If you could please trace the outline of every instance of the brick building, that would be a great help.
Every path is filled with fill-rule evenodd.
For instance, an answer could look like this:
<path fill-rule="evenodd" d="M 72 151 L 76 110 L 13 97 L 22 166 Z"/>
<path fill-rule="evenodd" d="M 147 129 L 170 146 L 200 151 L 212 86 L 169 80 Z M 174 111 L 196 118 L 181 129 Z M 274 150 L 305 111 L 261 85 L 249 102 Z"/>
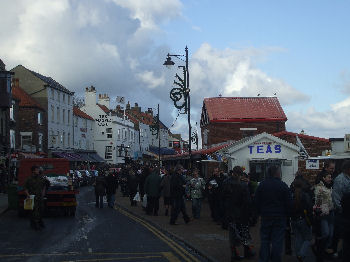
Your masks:
<path fill-rule="evenodd" d="M 287 118 L 277 98 L 278 97 L 217 97 L 213 98 L 208 98 L 204 99 L 203 104 L 200 123 L 202 140 L 202 147 L 207 148 L 214 144 L 216 144 L 231 140 L 237 141 L 243 138 L 256 135 L 265 132 L 271 134 L 278 132 L 285 131 L 285 124 Z"/>
<path fill-rule="evenodd" d="M 17 126 L 18 132 L 17 147 L 20 151 L 37 153 L 35 152 L 43 152 L 47 153 L 47 114 L 43 107 L 31 97 L 21 88 L 19 84 L 19 79 L 13 79 L 13 84 L 12 91 L 13 97 L 19 100 L 19 106 Z"/>

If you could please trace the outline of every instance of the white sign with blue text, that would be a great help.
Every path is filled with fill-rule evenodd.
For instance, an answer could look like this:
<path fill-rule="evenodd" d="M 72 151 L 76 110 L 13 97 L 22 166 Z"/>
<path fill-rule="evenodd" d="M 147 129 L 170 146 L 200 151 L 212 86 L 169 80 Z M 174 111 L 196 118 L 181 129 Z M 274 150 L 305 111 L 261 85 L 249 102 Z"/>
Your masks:
<path fill-rule="evenodd" d="M 257 154 L 280 154 L 282 153 L 282 149 L 281 145 L 277 144 L 275 144 L 272 142 L 257 142 L 253 144 L 248 146 L 250 155 Z"/>
<path fill-rule="evenodd" d="M 306 169 L 319 169 L 319 160 L 312 160 L 308 159 L 310 160 L 306 160 Z"/>

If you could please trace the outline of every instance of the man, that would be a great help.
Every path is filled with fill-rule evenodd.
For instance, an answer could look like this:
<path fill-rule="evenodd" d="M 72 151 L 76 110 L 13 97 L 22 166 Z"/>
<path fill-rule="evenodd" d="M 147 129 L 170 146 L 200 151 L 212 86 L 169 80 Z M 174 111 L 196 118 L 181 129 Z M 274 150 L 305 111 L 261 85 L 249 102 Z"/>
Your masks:
<path fill-rule="evenodd" d="M 106 193 L 106 182 L 103 172 L 99 172 L 97 177 L 95 179 L 95 190 L 96 204 L 96 208 L 103 208 L 103 197 Z"/>
<path fill-rule="evenodd" d="M 116 190 L 118 186 L 117 178 L 113 170 L 109 170 L 108 176 L 106 178 L 107 188 L 106 186 L 107 199 L 108 205 L 111 209 L 112 208 L 114 207 L 115 197 Z"/>
<path fill-rule="evenodd" d="M 271 260 L 274 262 L 281 262 L 282 260 L 283 241 L 285 236 L 287 218 L 292 207 L 291 202 L 291 194 L 287 185 L 281 181 L 281 169 L 277 166 L 271 166 L 268 170 L 268 178 L 260 183 L 256 191 L 255 197 L 255 201 L 259 215 L 261 216 L 261 223 L 260 234 L 261 242 L 259 262 L 266 262 Z"/>
<path fill-rule="evenodd" d="M 32 174 L 26 181 L 24 185 L 25 193 L 28 199 L 31 195 L 35 195 L 34 200 L 34 207 L 31 213 L 30 219 L 30 223 L 31 227 L 35 230 L 39 230 L 45 227 L 42 217 L 43 205 L 44 205 L 43 201 L 44 195 L 45 197 L 46 190 L 49 185 L 48 181 L 41 175 L 40 176 L 40 171 L 38 166 L 32 166 L 31 170 Z"/>
<path fill-rule="evenodd" d="M 219 173 L 219 168 L 215 168 L 213 172 L 213 174 L 208 180 L 207 184 L 208 200 L 211 212 L 211 216 L 214 221 L 220 224 L 223 215 L 222 211 L 222 207 L 221 190 L 224 179 L 223 175 Z"/>
<path fill-rule="evenodd" d="M 170 225 L 177 225 L 176 222 L 178 216 L 181 211 L 183 215 L 183 218 L 186 224 L 190 221 L 190 219 L 186 212 L 185 202 L 184 197 L 185 199 L 185 194 L 186 182 L 182 176 L 183 168 L 179 163 L 175 168 L 175 173 L 171 176 L 170 183 L 170 188 L 172 200 L 173 201 L 171 211 Z"/>
<path fill-rule="evenodd" d="M 144 191 L 147 195 L 147 204 L 146 213 L 147 215 L 151 215 L 158 216 L 159 204 L 160 190 L 161 178 L 159 175 L 159 169 L 155 168 L 150 175 L 146 178 L 144 186 Z"/>

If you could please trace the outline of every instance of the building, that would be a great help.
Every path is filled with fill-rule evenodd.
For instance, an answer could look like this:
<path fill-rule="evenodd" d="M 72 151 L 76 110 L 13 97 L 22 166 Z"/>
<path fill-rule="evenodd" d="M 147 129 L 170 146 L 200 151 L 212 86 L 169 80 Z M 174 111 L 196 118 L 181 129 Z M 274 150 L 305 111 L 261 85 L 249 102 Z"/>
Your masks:
<path fill-rule="evenodd" d="M 287 118 L 277 98 L 278 97 L 216 97 L 212 98 L 205 98 L 203 102 L 200 125 L 201 126 L 202 146 L 203 148 L 207 148 L 214 144 L 216 144 L 231 140 L 237 141 L 243 138 L 256 135 L 264 132 L 272 134 L 278 132 L 285 131 L 285 124 Z"/>
<path fill-rule="evenodd" d="M 28 69 L 21 65 L 19 65 L 11 70 L 19 80 L 21 84 L 21 88 L 30 96 L 41 105 L 41 106 L 47 113 L 47 135 L 44 139 L 48 141 L 47 143 L 49 151 L 66 150 L 70 150 L 73 146 L 73 98 L 74 92 L 70 91 L 62 85 L 50 77 L 45 76 Z"/>
<path fill-rule="evenodd" d="M 20 87 L 18 79 L 14 78 L 13 81 L 12 93 L 14 98 L 16 98 L 19 102 L 19 108 L 16 119 L 17 131 L 11 130 L 14 135 L 14 140 L 18 141 L 16 149 L 23 152 L 40 153 L 47 153 L 47 113 L 41 105 L 31 97 Z"/>
<path fill-rule="evenodd" d="M 77 107 L 73 107 L 73 117 L 74 121 L 73 134 L 73 146 L 74 150 L 94 150 L 94 136 L 95 120 L 90 116 L 82 111 Z"/>

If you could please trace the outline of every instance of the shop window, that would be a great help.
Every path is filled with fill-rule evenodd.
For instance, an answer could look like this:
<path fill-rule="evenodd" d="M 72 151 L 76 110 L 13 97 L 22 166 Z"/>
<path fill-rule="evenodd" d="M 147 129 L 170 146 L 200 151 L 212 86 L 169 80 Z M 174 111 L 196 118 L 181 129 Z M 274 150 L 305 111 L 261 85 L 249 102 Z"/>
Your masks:
<path fill-rule="evenodd" d="M 112 146 L 106 146 L 105 149 L 105 159 L 112 159 Z"/>
<path fill-rule="evenodd" d="M 43 134 L 42 133 L 38 133 L 38 151 L 42 152 L 43 150 Z"/>
<path fill-rule="evenodd" d="M 15 131 L 11 129 L 10 132 L 10 147 L 11 149 L 15 149 Z"/>
<path fill-rule="evenodd" d="M 107 139 L 108 138 L 112 138 L 112 128 L 106 128 Z"/>

